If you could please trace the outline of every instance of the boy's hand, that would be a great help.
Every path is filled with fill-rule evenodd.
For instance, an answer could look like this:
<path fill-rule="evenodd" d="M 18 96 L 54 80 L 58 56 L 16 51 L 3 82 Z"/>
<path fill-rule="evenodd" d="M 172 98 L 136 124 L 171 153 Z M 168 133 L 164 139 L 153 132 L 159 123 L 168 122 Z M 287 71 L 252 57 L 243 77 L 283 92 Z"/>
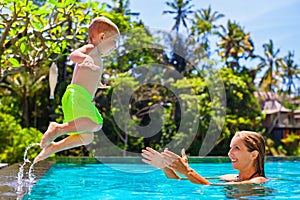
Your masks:
<path fill-rule="evenodd" d="M 106 89 L 110 88 L 110 86 L 103 84 L 100 82 L 99 83 L 99 87 L 98 88 L 102 89 Z"/>

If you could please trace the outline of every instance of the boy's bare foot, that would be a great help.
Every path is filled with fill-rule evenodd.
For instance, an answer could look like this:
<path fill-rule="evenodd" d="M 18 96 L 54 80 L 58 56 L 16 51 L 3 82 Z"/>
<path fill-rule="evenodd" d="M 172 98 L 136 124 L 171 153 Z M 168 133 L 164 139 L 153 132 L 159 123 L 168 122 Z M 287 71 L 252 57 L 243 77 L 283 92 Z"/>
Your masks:
<path fill-rule="evenodd" d="M 39 154 L 34 160 L 34 163 L 36 163 L 47 158 L 52 154 L 55 153 L 53 149 L 54 144 L 55 145 L 53 141 L 52 143 L 51 143 L 42 150 Z"/>
<path fill-rule="evenodd" d="M 47 130 L 44 134 L 41 141 L 40 146 L 42 149 L 49 145 L 50 145 L 50 144 L 57 136 L 58 126 L 59 124 L 55 122 L 51 122 L 49 125 L 48 129 Z"/>

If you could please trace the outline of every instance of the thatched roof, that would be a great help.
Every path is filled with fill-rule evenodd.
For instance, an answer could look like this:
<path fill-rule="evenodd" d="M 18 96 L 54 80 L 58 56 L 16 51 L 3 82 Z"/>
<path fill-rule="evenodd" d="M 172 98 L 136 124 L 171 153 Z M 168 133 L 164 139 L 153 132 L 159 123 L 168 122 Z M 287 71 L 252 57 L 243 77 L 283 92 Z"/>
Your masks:
<path fill-rule="evenodd" d="M 291 110 L 286 108 L 282 105 L 277 96 L 274 92 L 255 92 L 254 95 L 259 101 L 262 111 L 267 114 L 274 114 L 279 112 L 283 112 L 288 113 L 293 111 Z"/>

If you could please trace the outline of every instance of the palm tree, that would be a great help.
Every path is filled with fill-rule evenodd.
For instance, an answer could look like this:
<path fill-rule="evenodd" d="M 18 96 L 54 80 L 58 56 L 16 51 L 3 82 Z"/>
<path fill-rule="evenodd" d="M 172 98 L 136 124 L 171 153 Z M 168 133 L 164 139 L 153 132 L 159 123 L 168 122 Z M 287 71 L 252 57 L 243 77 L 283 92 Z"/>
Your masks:
<path fill-rule="evenodd" d="M 163 11 L 163 14 L 175 14 L 174 20 L 175 18 L 175 23 L 173 27 L 172 26 L 172 30 L 176 30 L 178 33 L 181 22 L 182 22 L 183 25 L 187 30 L 188 33 L 188 27 L 186 21 L 188 15 L 194 13 L 192 12 L 195 12 L 190 9 L 195 5 L 189 5 L 192 0 L 174 0 L 171 2 L 166 2 L 166 6 L 167 5 L 173 10 L 167 10 Z"/>
<path fill-rule="evenodd" d="M 264 51 L 265 57 L 260 56 L 256 56 L 260 59 L 260 63 L 254 71 L 256 75 L 262 70 L 264 69 L 263 75 L 259 83 L 259 87 L 264 91 L 274 91 L 278 86 L 280 69 L 283 65 L 283 60 L 282 58 L 278 58 L 278 55 L 280 51 L 280 49 L 274 49 L 274 45 L 272 40 L 269 40 L 269 43 L 267 43 L 263 44 Z"/>
<path fill-rule="evenodd" d="M 295 79 L 300 79 L 299 72 L 300 74 L 300 70 L 298 65 L 294 63 L 294 52 L 290 52 L 289 50 L 287 57 L 286 55 L 283 60 L 284 60 L 282 67 L 283 69 L 282 76 L 283 80 L 283 84 L 286 84 L 286 91 L 289 96 L 290 94 L 291 96 L 292 92 L 293 87 L 296 91 Z"/>
<path fill-rule="evenodd" d="M 236 23 L 237 22 L 232 22 L 229 20 L 227 24 L 227 28 L 226 29 L 223 25 L 219 26 L 221 27 L 221 31 L 216 32 L 216 36 L 217 34 L 221 39 L 222 40 L 218 43 L 218 47 L 220 47 L 220 50 L 219 55 L 224 59 L 227 66 L 234 70 L 239 71 L 241 67 L 239 61 L 242 57 L 246 59 L 250 57 L 252 57 L 254 49 L 254 45 L 251 38 L 250 33 L 245 33 L 241 26 Z"/>
<path fill-rule="evenodd" d="M 213 23 L 215 22 L 221 18 L 225 16 L 216 11 L 214 12 L 213 13 L 210 5 L 207 9 L 200 9 L 196 11 L 194 15 L 194 19 L 192 19 L 193 26 L 191 27 L 193 36 L 194 35 L 199 36 L 203 35 L 207 36 L 207 34 L 211 34 L 213 30 L 219 27 Z"/>
<path fill-rule="evenodd" d="M 207 9 L 201 9 L 196 11 L 194 15 L 194 19 L 192 19 L 192 25 L 191 29 L 192 31 L 192 35 L 196 37 L 195 46 L 198 42 L 198 46 L 202 48 L 206 53 L 207 55 L 205 56 L 209 57 L 210 54 L 209 49 L 210 46 L 209 41 L 209 35 L 211 35 L 214 30 L 220 26 L 215 25 L 214 23 L 219 19 L 223 17 L 224 17 L 224 15 L 217 12 L 218 11 L 212 12 L 211 7 L 210 5 Z"/>

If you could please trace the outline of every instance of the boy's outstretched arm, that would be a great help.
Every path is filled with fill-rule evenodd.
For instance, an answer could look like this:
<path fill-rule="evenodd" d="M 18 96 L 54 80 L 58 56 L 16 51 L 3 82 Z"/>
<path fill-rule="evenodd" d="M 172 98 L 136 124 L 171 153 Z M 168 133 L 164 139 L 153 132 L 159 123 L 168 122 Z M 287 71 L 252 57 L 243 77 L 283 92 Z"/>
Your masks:
<path fill-rule="evenodd" d="M 82 63 L 84 60 L 92 50 L 94 47 L 94 45 L 92 44 L 89 44 L 85 45 L 79 48 L 72 52 L 70 56 L 70 60 L 71 60 L 75 63 Z"/>

